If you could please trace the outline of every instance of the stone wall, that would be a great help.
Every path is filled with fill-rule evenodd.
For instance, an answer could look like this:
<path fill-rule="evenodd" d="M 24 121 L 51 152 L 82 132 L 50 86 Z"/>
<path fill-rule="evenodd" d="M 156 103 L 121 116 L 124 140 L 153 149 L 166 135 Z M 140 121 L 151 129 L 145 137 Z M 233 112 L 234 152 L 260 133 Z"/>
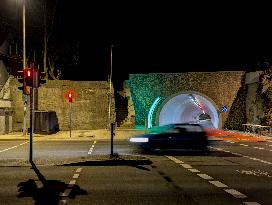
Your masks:
<path fill-rule="evenodd" d="M 67 97 L 69 91 L 73 92 L 75 97 L 72 103 L 72 129 L 94 129 L 107 128 L 108 123 L 109 89 L 109 83 L 105 81 L 75 81 L 49 80 L 46 84 L 42 85 L 38 90 L 37 110 L 46 111 L 55 111 L 57 115 L 57 119 L 60 130 L 69 130 L 70 120 L 69 116 L 70 110 L 69 103 Z M 12 109 L 14 110 L 13 117 L 13 131 L 17 131 L 22 130 L 23 122 L 23 104 L 22 95 L 18 88 L 19 85 L 16 79 L 12 79 L 10 84 L 12 104 Z M 113 97 L 111 108 L 112 118 L 115 122 L 115 103 Z M 27 126 L 29 128 L 29 117 L 27 117 Z"/>
<path fill-rule="evenodd" d="M 135 111 L 136 119 L 135 117 L 136 125 L 144 125 L 150 107 L 152 103 L 157 96 L 160 96 L 164 99 L 181 92 L 188 91 L 192 91 L 197 92 L 206 96 L 213 100 L 219 110 L 222 105 L 226 105 L 229 109 L 231 111 L 220 115 L 221 120 L 225 122 L 228 121 L 228 126 L 233 125 L 232 127 L 238 129 L 239 125 L 244 122 L 245 116 L 245 108 L 243 109 L 239 103 L 235 105 L 234 102 L 238 102 L 245 101 L 246 93 L 242 88 L 243 92 L 238 92 L 243 86 L 245 76 L 245 72 L 241 71 L 231 72 L 219 72 L 198 72 L 176 73 L 161 73 L 139 74 L 131 74 L 127 83 L 130 89 Z M 231 121 L 227 118 L 230 114 L 235 118 L 235 121 Z M 230 108 L 235 107 L 235 110 Z M 240 113 L 240 117 L 237 113 Z"/>

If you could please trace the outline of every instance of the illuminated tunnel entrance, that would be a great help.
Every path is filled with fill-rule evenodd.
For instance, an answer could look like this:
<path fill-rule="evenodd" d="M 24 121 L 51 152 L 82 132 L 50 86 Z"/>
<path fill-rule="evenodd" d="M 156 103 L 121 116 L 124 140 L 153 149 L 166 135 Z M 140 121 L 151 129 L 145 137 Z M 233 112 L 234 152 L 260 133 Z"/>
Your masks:
<path fill-rule="evenodd" d="M 210 99 L 198 93 L 192 92 L 184 92 L 166 99 L 161 105 L 158 111 L 157 116 L 157 123 L 160 125 L 175 123 L 196 122 L 204 122 L 208 122 L 215 128 L 219 128 L 219 118 L 217 110 L 217 107 L 214 102 Z"/>

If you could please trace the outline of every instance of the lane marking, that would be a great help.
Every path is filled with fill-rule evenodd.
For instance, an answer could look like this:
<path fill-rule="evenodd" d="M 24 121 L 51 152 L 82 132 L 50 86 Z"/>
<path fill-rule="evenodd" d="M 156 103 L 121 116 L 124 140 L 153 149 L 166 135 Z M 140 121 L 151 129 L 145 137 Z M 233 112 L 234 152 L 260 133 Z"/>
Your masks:
<path fill-rule="evenodd" d="M 242 202 L 246 205 L 262 205 L 257 202 Z"/>
<path fill-rule="evenodd" d="M 68 197 L 72 189 L 71 188 L 67 188 L 63 194 L 62 192 L 60 196 L 63 197 Z"/>
<path fill-rule="evenodd" d="M 209 147 L 213 149 L 218 150 L 225 152 L 230 152 L 231 154 L 247 158 L 252 160 L 261 162 L 267 164 L 272 165 L 272 162 L 267 161 L 252 157 L 245 155 L 241 155 L 243 154 L 228 151 L 224 150 L 223 149 L 210 146 Z"/>
<path fill-rule="evenodd" d="M 212 177 L 206 174 L 197 174 L 198 176 L 204 179 L 209 180 L 214 179 Z"/>
<path fill-rule="evenodd" d="M 191 169 L 192 168 L 191 165 L 187 164 L 180 164 L 181 166 L 187 169 Z"/>
<path fill-rule="evenodd" d="M 68 185 L 68 188 L 67 189 L 71 188 L 70 189 L 75 185 L 76 181 L 77 180 L 71 180 Z"/>
<path fill-rule="evenodd" d="M 74 174 L 73 177 L 75 179 L 77 179 L 79 176 L 79 174 Z"/>
<path fill-rule="evenodd" d="M 236 198 L 247 198 L 247 196 L 238 191 L 234 189 L 225 189 L 223 190 L 230 194 Z"/>
<path fill-rule="evenodd" d="M 5 149 L 0 151 L 0 153 L 13 149 L 23 145 L 29 142 L 27 141 L 25 142 L 20 144 L 12 147 L 8 148 Z"/>
<path fill-rule="evenodd" d="M 221 188 L 225 188 L 228 187 L 228 186 L 224 184 L 219 181 L 210 181 L 208 182 L 216 186 L 217 187 Z"/>
<path fill-rule="evenodd" d="M 242 146 L 248 147 L 250 145 L 243 144 L 239 144 Z"/>
<path fill-rule="evenodd" d="M 184 162 L 174 157 L 170 156 L 165 156 L 168 158 L 178 164 L 184 163 Z"/>
<path fill-rule="evenodd" d="M 94 147 L 96 143 L 96 141 L 94 141 L 92 145 L 91 146 L 91 147 L 88 152 L 89 155 L 91 155 L 93 151 Z"/>
<path fill-rule="evenodd" d="M 78 168 L 76 171 L 76 173 L 80 173 L 82 170 L 82 168 Z"/>
<path fill-rule="evenodd" d="M 233 197 L 238 198 L 247 198 L 247 196 L 238 191 L 234 189 L 222 189 L 226 192 L 232 195 Z M 214 185 L 215 186 L 219 188 L 227 188 L 228 186 L 219 181 L 209 181 L 209 183 Z M 180 160 L 172 156 L 164 156 L 166 157 L 172 161 L 173 161 L 178 164 L 183 166 L 184 168 L 188 167 L 188 164 L 182 164 Z M 207 180 L 213 179 L 212 177 L 206 174 L 203 174 L 199 173 L 198 176 L 204 179 L 208 179 Z M 243 204 L 248 205 L 262 205 L 257 202 L 243 202 Z M 200 172 L 199 170 L 191 168 L 188 169 L 188 170 L 194 173 L 196 173 Z M 243 155 L 236 153 L 235 153 L 236 155 L 243 156 Z M 220 149 L 223 151 L 226 151 L 222 149 Z M 192 166 L 190 165 L 189 165 L 190 167 Z M 212 146 L 211 148 L 213 148 Z"/>
<path fill-rule="evenodd" d="M 196 169 L 187 169 L 190 171 L 194 173 L 199 173 L 200 171 Z"/>

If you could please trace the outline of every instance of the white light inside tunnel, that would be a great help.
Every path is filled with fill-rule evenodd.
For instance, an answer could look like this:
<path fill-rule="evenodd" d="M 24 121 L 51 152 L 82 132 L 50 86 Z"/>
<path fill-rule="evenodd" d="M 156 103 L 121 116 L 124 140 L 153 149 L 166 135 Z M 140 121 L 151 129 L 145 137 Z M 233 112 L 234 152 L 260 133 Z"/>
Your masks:
<path fill-rule="evenodd" d="M 199 109 L 203 112 L 201 113 L 205 114 L 205 112 L 203 108 L 195 97 L 191 94 L 189 94 L 189 97 L 198 108 L 199 106 Z"/>
<path fill-rule="evenodd" d="M 147 124 L 148 128 L 151 128 L 152 126 L 153 114 L 156 107 L 161 99 L 160 97 L 157 97 L 150 108 L 148 115 L 148 120 Z"/>
<path fill-rule="evenodd" d="M 183 93 L 174 96 L 163 103 L 158 116 L 158 125 L 164 125 L 174 123 L 183 123 L 197 121 L 202 113 L 210 117 L 209 121 L 214 128 L 219 128 L 219 116 L 217 111 L 218 109 L 211 99 L 208 98 L 199 94 L 191 93 L 192 94 L 187 93 Z M 194 96 L 197 100 L 201 108 L 197 106 L 193 101 Z"/>

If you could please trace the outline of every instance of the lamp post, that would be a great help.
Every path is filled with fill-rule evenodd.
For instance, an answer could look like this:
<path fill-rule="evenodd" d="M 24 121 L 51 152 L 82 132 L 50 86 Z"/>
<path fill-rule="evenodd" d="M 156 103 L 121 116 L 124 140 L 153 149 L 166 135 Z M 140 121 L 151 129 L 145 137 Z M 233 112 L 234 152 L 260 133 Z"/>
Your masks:
<path fill-rule="evenodd" d="M 23 69 L 27 68 L 26 67 L 26 42 L 25 38 L 26 40 L 25 24 L 25 0 L 21 0 L 23 1 Z M 23 92 L 23 97 L 24 109 L 24 113 L 23 130 L 23 135 L 26 135 L 26 119 L 27 103 L 27 97 Z"/>

